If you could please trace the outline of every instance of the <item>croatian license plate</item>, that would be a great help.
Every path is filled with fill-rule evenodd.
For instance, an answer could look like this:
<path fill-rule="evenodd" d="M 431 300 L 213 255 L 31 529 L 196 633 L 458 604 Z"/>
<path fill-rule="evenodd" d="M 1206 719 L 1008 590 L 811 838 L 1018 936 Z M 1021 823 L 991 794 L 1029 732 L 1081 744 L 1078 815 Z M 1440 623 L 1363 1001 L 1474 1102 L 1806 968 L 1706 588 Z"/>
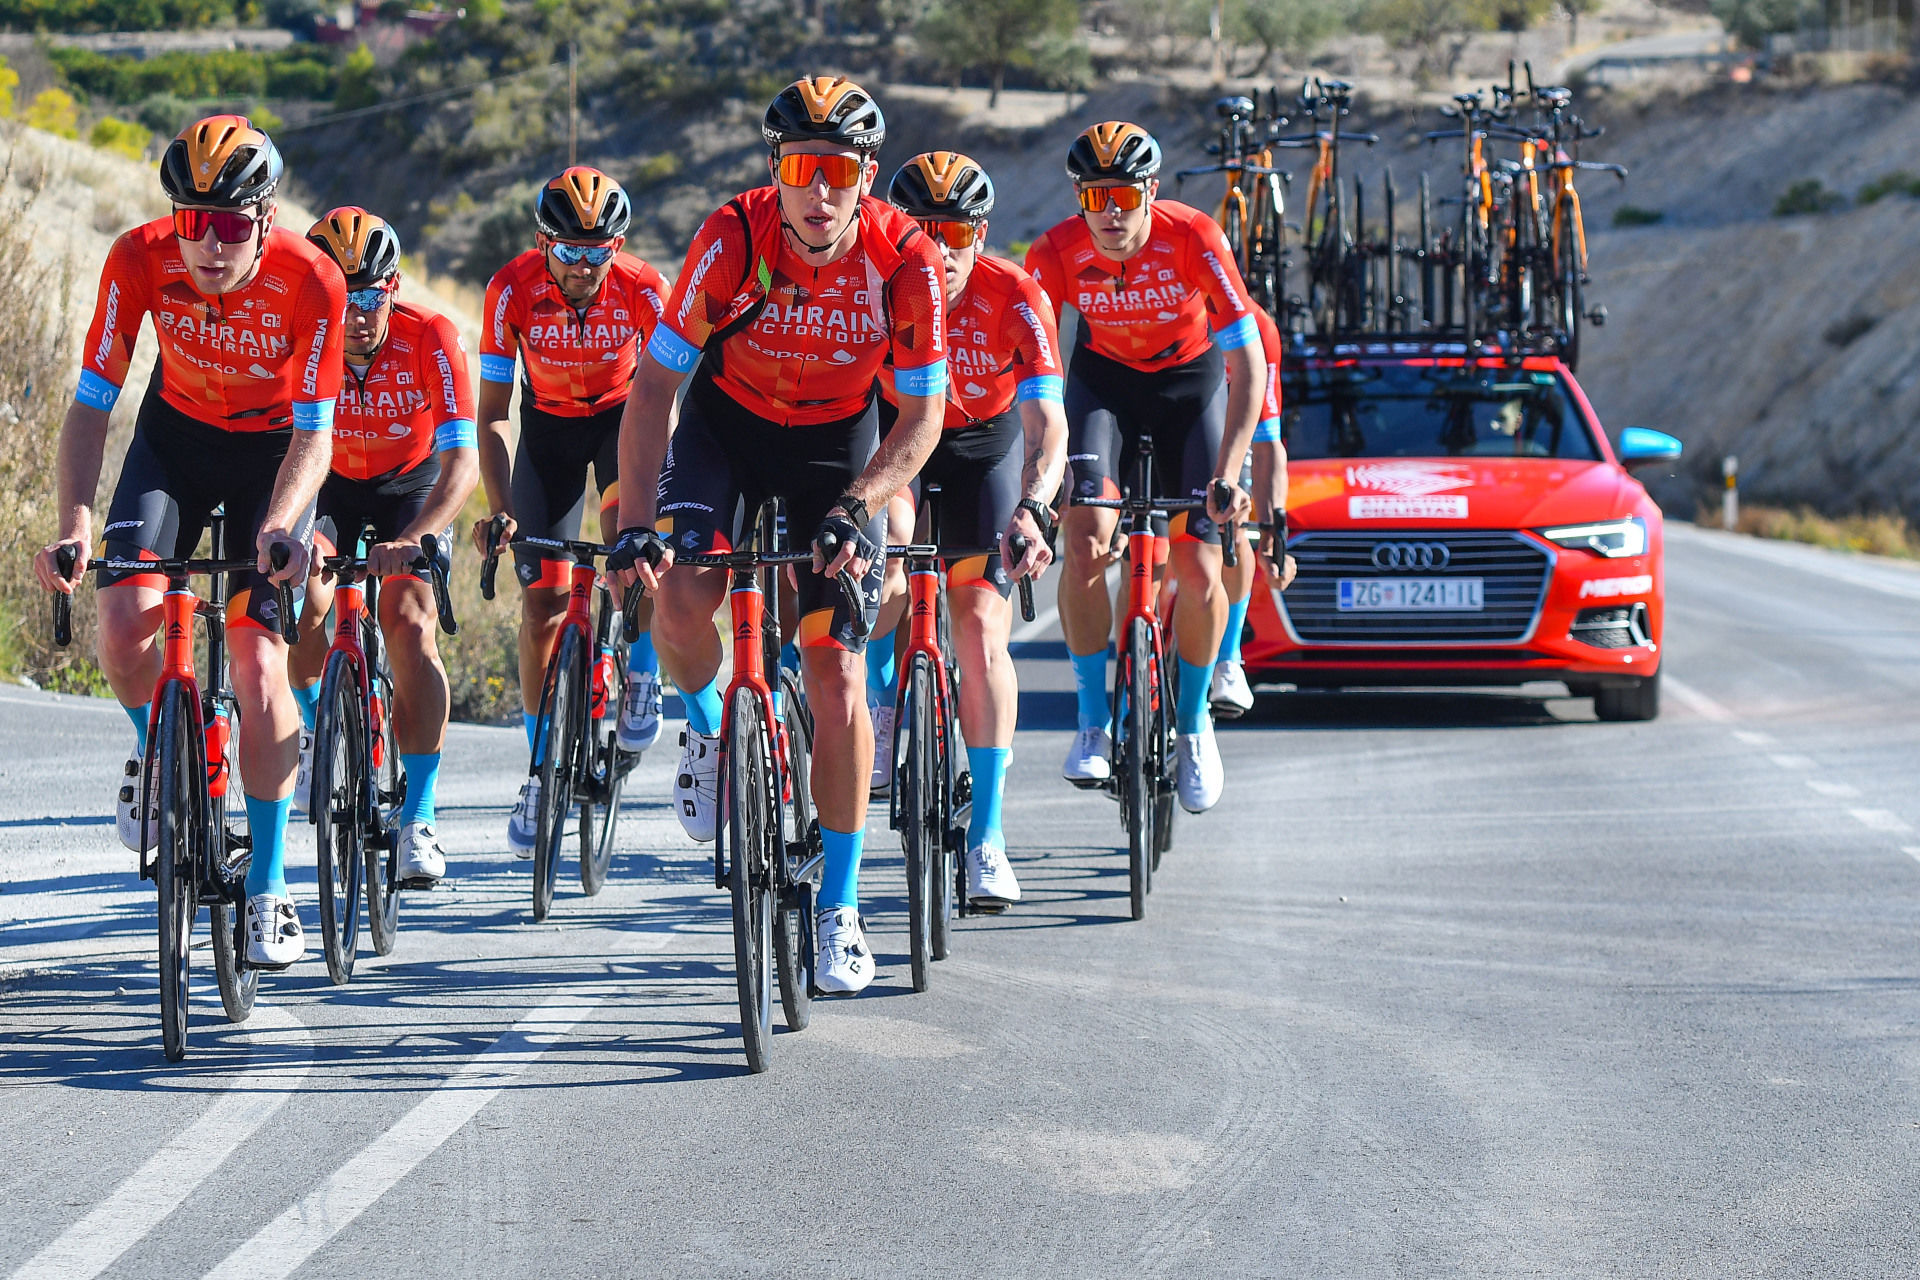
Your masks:
<path fill-rule="evenodd" d="M 1469 578 L 1391 578 L 1343 579 L 1337 580 L 1337 608 L 1341 611 L 1484 611 L 1483 578 Z"/>

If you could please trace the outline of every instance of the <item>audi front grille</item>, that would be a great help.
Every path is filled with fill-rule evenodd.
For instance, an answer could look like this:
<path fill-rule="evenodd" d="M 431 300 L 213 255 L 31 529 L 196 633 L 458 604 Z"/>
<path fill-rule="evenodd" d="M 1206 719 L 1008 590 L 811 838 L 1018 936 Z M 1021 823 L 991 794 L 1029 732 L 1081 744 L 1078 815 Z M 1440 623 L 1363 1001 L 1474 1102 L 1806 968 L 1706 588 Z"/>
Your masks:
<path fill-rule="evenodd" d="M 1290 540 L 1289 550 L 1298 564 L 1298 577 L 1280 598 L 1284 622 L 1297 642 L 1308 645 L 1391 647 L 1463 646 L 1524 643 L 1532 637 L 1550 580 L 1554 557 L 1546 548 L 1514 532 L 1453 533 L 1384 531 L 1380 532 L 1308 532 Z M 1477 611 L 1343 611 L 1338 608 L 1340 579 L 1482 579 L 1484 607 Z"/>

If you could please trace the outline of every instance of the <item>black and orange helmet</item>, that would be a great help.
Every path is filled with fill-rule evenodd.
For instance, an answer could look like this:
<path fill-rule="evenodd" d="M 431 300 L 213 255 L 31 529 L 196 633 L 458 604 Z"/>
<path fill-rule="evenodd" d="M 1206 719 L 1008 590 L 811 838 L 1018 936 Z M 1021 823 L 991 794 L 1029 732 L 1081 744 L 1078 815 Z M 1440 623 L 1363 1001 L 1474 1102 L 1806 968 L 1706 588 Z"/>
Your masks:
<path fill-rule="evenodd" d="M 548 182 L 537 195 L 534 209 L 535 223 L 541 232 L 556 239 L 571 241 L 610 241 L 625 235 L 631 222 L 632 201 L 618 183 L 598 169 L 587 166 L 571 166 Z"/>
<path fill-rule="evenodd" d="M 283 160 L 269 137 L 243 116 L 227 114 L 208 117 L 191 124 L 170 143 L 162 159 L 160 176 L 164 193 L 176 204 L 226 208 L 246 208 L 271 197 L 283 173 Z"/>
<path fill-rule="evenodd" d="M 1162 163 L 1162 150 L 1152 135 L 1137 125 L 1122 121 L 1106 121 L 1089 127 L 1079 135 L 1069 150 L 1065 171 L 1077 182 L 1120 179 L 1129 182 L 1141 182 L 1156 175 Z"/>
<path fill-rule="evenodd" d="M 994 185 L 979 164 L 966 155 L 946 150 L 915 155 L 894 174 L 889 187 L 888 201 L 914 218 L 977 222 L 986 218 L 995 204 Z"/>
<path fill-rule="evenodd" d="M 383 283 L 399 271 L 401 247 L 397 234 L 385 220 L 361 207 L 345 206 L 328 211 L 307 231 L 307 239 L 327 253 L 343 271 L 349 289 L 359 289 Z"/>
<path fill-rule="evenodd" d="M 785 141 L 827 141 L 870 154 L 879 149 L 885 138 L 885 121 L 878 105 L 864 89 L 844 77 L 819 77 L 801 79 L 780 92 L 768 107 L 763 120 L 763 136 L 770 147 L 776 148 Z"/>

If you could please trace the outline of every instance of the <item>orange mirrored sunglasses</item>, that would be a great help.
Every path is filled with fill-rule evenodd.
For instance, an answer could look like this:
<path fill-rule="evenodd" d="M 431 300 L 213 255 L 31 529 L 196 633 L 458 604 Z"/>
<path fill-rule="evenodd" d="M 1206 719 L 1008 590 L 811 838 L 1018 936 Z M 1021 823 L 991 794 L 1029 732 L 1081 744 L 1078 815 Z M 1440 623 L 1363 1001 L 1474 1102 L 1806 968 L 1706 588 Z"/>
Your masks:
<path fill-rule="evenodd" d="M 979 228 L 971 222 L 929 219 L 917 219 L 918 224 L 925 233 L 953 249 L 964 249 L 972 246 L 979 240 Z"/>
<path fill-rule="evenodd" d="M 1121 211 L 1132 211 L 1141 207 L 1145 199 L 1144 187 L 1129 185 L 1112 187 L 1081 187 L 1077 189 L 1080 206 L 1085 212 L 1096 213 L 1104 211 L 1110 202 Z"/>
<path fill-rule="evenodd" d="M 799 153 L 780 156 L 777 165 L 778 178 L 782 184 L 795 187 L 810 187 L 819 175 L 831 188 L 850 188 L 859 184 L 862 161 L 860 157 L 840 154 L 821 154 Z"/>

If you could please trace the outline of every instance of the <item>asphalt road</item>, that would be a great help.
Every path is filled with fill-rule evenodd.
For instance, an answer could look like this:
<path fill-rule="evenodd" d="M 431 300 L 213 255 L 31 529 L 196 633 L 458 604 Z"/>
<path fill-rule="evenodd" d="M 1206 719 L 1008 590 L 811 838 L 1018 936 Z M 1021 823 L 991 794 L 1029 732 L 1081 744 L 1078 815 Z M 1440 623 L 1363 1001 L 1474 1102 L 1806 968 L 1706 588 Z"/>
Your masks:
<path fill-rule="evenodd" d="M 1672 530 L 1665 714 L 1654 724 L 1606 725 L 1555 692 L 1276 696 L 1222 735 L 1229 789 L 1215 813 L 1182 822 L 1143 923 L 1130 923 L 1115 809 L 1058 781 L 1070 714 L 1067 668 L 1046 635 L 1025 646 L 1025 723 L 1009 788 L 1009 830 L 1027 901 L 1002 919 L 967 922 L 928 994 L 907 991 L 898 848 L 871 837 L 868 917 L 883 969 L 865 997 L 818 1007 L 811 1030 L 777 1036 L 772 1073 L 746 1076 L 735 1038 L 727 909 L 662 801 L 671 751 L 643 762 L 611 885 L 595 900 L 565 887 L 547 924 L 530 923 L 528 871 L 504 852 L 504 813 L 524 760 L 518 731 L 456 728 L 442 798 L 455 887 L 406 899 L 399 949 L 335 989 L 318 958 L 268 980 L 252 1021 L 230 1027 L 206 987 L 183 1065 L 161 1059 L 150 948 L 153 913 L 103 815 L 129 731 L 111 706 L 0 691 L 0 1276 L 790 1275 L 1672 1276 L 1913 1274 L 1920 1134 L 1920 795 L 1920 571 L 1812 550 Z"/>

